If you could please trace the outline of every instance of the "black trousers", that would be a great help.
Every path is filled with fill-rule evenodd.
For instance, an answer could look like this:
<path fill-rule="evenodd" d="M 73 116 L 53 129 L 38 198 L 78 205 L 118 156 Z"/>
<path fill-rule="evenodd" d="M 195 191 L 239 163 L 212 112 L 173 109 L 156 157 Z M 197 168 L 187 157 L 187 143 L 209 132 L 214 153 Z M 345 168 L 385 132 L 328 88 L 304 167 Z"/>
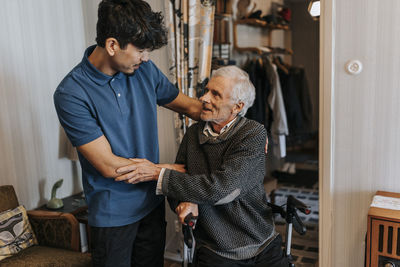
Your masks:
<path fill-rule="evenodd" d="M 95 267 L 162 267 L 164 262 L 164 252 L 166 228 L 165 215 L 165 202 L 163 201 L 159 206 L 154 209 L 151 213 L 139 221 L 129 225 L 118 227 L 91 227 L 92 260 Z"/>
<path fill-rule="evenodd" d="M 289 262 L 285 256 L 282 249 L 282 239 L 280 235 L 278 235 L 261 253 L 254 257 L 249 259 L 243 260 L 234 260 L 222 257 L 216 254 L 210 250 L 204 247 L 200 247 L 195 253 L 193 264 L 193 266 L 198 267 L 289 267 Z"/>

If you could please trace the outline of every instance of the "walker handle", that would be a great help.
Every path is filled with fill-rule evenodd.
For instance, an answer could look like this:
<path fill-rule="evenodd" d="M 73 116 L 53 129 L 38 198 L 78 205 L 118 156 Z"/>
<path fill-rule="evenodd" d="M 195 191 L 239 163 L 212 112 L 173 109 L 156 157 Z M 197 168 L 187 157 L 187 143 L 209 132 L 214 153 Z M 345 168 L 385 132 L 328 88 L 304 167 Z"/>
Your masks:
<path fill-rule="evenodd" d="M 187 247 L 191 249 L 193 246 L 194 240 L 193 229 L 195 226 L 197 219 L 198 218 L 191 213 L 189 213 L 185 218 L 184 220 L 186 224 L 187 225 L 183 225 L 183 229 L 182 229 L 184 237 L 184 241 L 187 246 Z"/>

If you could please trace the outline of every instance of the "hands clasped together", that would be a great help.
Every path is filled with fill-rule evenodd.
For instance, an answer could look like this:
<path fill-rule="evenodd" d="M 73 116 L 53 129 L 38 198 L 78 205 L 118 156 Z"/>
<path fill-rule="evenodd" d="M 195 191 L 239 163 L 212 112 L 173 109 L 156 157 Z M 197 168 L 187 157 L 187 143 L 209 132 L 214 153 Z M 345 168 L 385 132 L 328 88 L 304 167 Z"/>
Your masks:
<path fill-rule="evenodd" d="M 133 184 L 149 181 L 157 181 L 161 172 L 162 168 L 172 169 L 173 170 L 184 173 L 186 172 L 185 166 L 182 164 L 155 164 L 151 162 L 146 159 L 140 159 L 136 158 L 131 160 L 132 164 L 119 168 L 115 171 L 121 176 L 116 177 L 114 181 L 122 181 Z M 182 202 L 176 207 L 175 212 L 177 213 L 179 220 L 182 224 L 185 224 L 184 219 L 187 215 L 191 213 L 195 216 L 198 216 L 198 205 L 194 203 L 188 202 Z"/>

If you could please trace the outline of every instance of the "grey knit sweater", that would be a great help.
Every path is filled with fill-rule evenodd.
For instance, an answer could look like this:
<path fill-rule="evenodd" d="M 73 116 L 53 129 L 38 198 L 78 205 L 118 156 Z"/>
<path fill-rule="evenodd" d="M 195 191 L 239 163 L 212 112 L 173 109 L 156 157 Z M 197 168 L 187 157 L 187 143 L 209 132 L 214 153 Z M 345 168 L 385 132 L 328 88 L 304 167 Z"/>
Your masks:
<path fill-rule="evenodd" d="M 200 122 L 190 127 L 184 137 L 178 152 L 176 163 L 185 164 L 187 169 L 187 173 L 181 173 L 167 169 L 163 176 L 162 185 L 163 194 L 167 196 L 173 211 L 178 204 L 176 200 L 193 202 L 199 204 L 199 218 L 194 232 L 197 246 L 205 246 L 221 256 L 236 260 L 248 259 L 260 253 L 277 235 L 273 221 L 271 209 L 267 206 L 263 183 L 265 168 L 265 155 L 264 150 L 266 139 L 266 131 L 262 125 L 246 118 L 239 117 L 229 130 L 217 137 L 207 137 L 202 133 L 205 123 Z"/>

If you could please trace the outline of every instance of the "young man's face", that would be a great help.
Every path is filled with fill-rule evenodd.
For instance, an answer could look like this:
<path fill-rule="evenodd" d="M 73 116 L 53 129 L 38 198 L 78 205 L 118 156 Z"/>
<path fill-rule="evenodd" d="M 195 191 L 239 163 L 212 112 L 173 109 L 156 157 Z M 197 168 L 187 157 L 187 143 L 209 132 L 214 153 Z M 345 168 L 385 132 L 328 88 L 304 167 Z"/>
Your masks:
<path fill-rule="evenodd" d="M 213 77 L 209 82 L 206 87 L 206 92 L 200 99 L 203 103 L 201 112 L 200 116 L 201 120 L 210 122 L 215 124 L 222 125 L 226 124 L 236 116 L 237 112 L 235 114 L 235 107 L 236 105 L 231 99 L 232 82 L 228 78 L 222 77 Z"/>
<path fill-rule="evenodd" d="M 149 59 L 149 52 L 145 49 L 140 49 L 131 44 L 129 44 L 124 48 L 126 49 L 119 49 L 116 52 L 114 60 L 114 68 L 118 71 L 122 72 L 128 75 L 132 75 L 140 66 L 141 62 L 147 62 Z"/>

